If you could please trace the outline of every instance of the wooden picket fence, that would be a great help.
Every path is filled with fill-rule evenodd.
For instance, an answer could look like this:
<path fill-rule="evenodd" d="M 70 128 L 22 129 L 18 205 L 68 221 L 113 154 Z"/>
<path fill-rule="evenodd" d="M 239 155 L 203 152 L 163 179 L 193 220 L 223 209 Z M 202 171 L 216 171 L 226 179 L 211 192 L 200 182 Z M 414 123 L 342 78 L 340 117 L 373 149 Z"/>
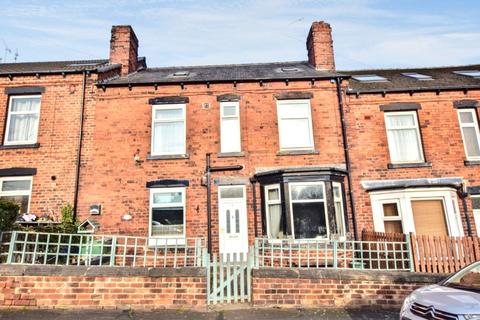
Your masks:
<path fill-rule="evenodd" d="M 424 235 L 416 235 L 412 233 L 408 235 L 396 233 L 385 233 L 362 230 L 362 241 L 406 241 L 408 238 L 412 250 L 411 256 L 413 267 L 413 271 L 417 272 L 438 273 L 453 273 L 472 263 L 480 260 L 480 237 L 457 237 Z"/>

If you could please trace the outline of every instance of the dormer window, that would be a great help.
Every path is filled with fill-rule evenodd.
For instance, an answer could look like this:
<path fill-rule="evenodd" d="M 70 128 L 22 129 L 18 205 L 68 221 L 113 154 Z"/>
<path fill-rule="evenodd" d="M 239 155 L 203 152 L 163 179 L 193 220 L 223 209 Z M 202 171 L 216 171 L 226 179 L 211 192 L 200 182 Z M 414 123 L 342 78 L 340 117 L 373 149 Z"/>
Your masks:
<path fill-rule="evenodd" d="M 480 78 L 480 71 L 478 70 L 465 70 L 461 71 L 453 71 L 454 74 L 463 75 L 461 76 L 466 76 L 474 78 Z"/>
<path fill-rule="evenodd" d="M 413 73 L 402 73 L 403 76 L 413 78 L 417 80 L 433 80 L 432 76 L 419 73 L 411 72 Z"/>
<path fill-rule="evenodd" d="M 374 74 L 368 74 L 366 75 L 356 75 L 352 76 L 353 79 L 362 82 L 384 82 L 389 81 L 385 78 Z"/>

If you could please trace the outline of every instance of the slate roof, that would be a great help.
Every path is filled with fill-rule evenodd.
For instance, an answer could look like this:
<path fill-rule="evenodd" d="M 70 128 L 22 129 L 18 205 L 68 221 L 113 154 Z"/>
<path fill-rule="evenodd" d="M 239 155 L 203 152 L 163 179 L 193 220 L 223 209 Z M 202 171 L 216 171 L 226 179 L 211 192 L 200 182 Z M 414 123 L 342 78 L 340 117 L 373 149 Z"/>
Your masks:
<path fill-rule="evenodd" d="M 218 65 L 192 66 L 169 67 L 161 68 L 147 68 L 120 78 L 107 81 L 103 84 L 110 85 L 141 84 L 183 83 L 202 82 L 245 81 L 276 80 L 314 79 L 320 79 L 336 77 L 337 73 L 318 71 L 305 61 L 298 61 L 296 62 L 260 63 L 244 64 Z M 174 76 L 174 73 L 188 71 L 188 75 L 184 76 Z M 298 69 L 296 72 L 289 69 L 294 68 Z"/>
<path fill-rule="evenodd" d="M 430 68 L 394 69 L 380 69 L 347 71 L 338 71 L 340 72 L 355 77 L 355 75 L 377 75 L 386 78 L 387 82 L 362 82 L 358 81 L 353 78 L 349 79 L 349 88 L 347 93 L 351 94 L 362 93 L 402 92 L 415 91 L 448 90 L 459 90 L 476 88 L 480 88 L 480 78 L 475 78 L 454 73 L 454 71 L 473 70 L 480 70 L 480 65 L 469 65 L 465 66 L 457 66 Z M 432 76 L 433 80 L 419 80 L 402 75 L 402 73 L 418 73 Z"/>
<path fill-rule="evenodd" d="M 100 67 L 104 67 L 108 66 L 108 59 L 101 59 L 97 60 L 87 60 L 65 61 L 34 62 L 8 63 L 0 63 L 0 75 L 9 75 L 30 74 L 61 73 L 63 72 L 68 73 L 86 71 L 97 71 Z"/>

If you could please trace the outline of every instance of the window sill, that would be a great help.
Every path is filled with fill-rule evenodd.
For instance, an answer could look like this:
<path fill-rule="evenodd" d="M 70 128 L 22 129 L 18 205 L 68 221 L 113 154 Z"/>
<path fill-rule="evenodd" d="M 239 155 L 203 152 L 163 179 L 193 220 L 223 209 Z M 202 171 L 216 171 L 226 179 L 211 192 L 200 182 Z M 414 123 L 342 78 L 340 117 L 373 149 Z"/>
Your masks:
<path fill-rule="evenodd" d="M 243 152 L 219 152 L 221 153 L 217 153 L 217 157 L 219 158 L 234 157 L 244 157 L 245 155 L 245 153 Z"/>
<path fill-rule="evenodd" d="M 317 150 L 283 150 L 285 151 L 281 151 L 277 152 L 277 156 L 282 156 L 299 155 L 317 155 L 321 153 Z"/>
<path fill-rule="evenodd" d="M 390 163 L 387 165 L 388 169 L 392 169 L 411 168 L 431 168 L 432 166 L 431 162 L 422 162 L 420 163 L 404 163 L 394 164 Z"/>
<path fill-rule="evenodd" d="M 146 160 L 167 160 L 184 159 L 188 159 L 190 155 L 186 154 L 176 154 L 174 155 L 147 155 Z"/>
<path fill-rule="evenodd" d="M 2 145 L 0 146 L 0 150 L 15 149 L 27 149 L 38 148 L 40 147 L 40 143 L 35 143 L 33 144 L 27 144 L 9 145 Z"/>
<path fill-rule="evenodd" d="M 467 166 L 471 166 L 480 165 L 480 160 L 464 160 L 464 165 Z"/>

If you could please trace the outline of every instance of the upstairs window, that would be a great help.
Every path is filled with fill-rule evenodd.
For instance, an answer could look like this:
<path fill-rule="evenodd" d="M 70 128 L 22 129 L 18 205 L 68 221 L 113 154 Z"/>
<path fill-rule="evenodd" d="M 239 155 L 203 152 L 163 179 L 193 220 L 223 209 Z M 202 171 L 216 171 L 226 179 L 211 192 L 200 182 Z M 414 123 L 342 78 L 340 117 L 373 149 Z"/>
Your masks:
<path fill-rule="evenodd" d="M 472 160 L 476 160 L 480 159 L 480 136 L 479 129 L 476 112 L 474 109 L 459 109 L 458 112 L 459 121 L 467 159 Z"/>
<path fill-rule="evenodd" d="M 407 112 L 389 112 L 385 113 L 385 119 L 389 149 L 392 163 L 414 163 L 423 162 L 424 160 L 417 116 L 416 111 L 409 111 Z"/>
<path fill-rule="evenodd" d="M 154 105 L 152 108 L 152 146 L 151 155 L 180 155 L 186 153 L 186 132 L 185 109 L 185 104 L 170 104 L 168 105 Z"/>
<path fill-rule="evenodd" d="M 280 148 L 282 150 L 298 150 L 313 149 L 314 147 L 310 102 L 309 100 L 281 100 L 277 102 L 277 108 L 279 132 Z"/>
<path fill-rule="evenodd" d="M 33 144 L 37 142 L 37 137 L 39 121 L 40 107 L 41 96 L 36 95 L 34 96 L 11 96 L 9 102 L 8 116 L 7 119 L 4 143 L 6 145 Z"/>
<path fill-rule="evenodd" d="M 241 152 L 241 130 L 240 126 L 239 109 L 239 102 L 220 102 L 221 116 L 221 153 L 237 152 Z"/>
<path fill-rule="evenodd" d="M 20 207 L 19 214 L 29 213 L 29 206 L 31 193 L 32 177 L 7 177 L 5 178 L 0 178 L 0 199 L 10 200 L 17 203 Z"/>

